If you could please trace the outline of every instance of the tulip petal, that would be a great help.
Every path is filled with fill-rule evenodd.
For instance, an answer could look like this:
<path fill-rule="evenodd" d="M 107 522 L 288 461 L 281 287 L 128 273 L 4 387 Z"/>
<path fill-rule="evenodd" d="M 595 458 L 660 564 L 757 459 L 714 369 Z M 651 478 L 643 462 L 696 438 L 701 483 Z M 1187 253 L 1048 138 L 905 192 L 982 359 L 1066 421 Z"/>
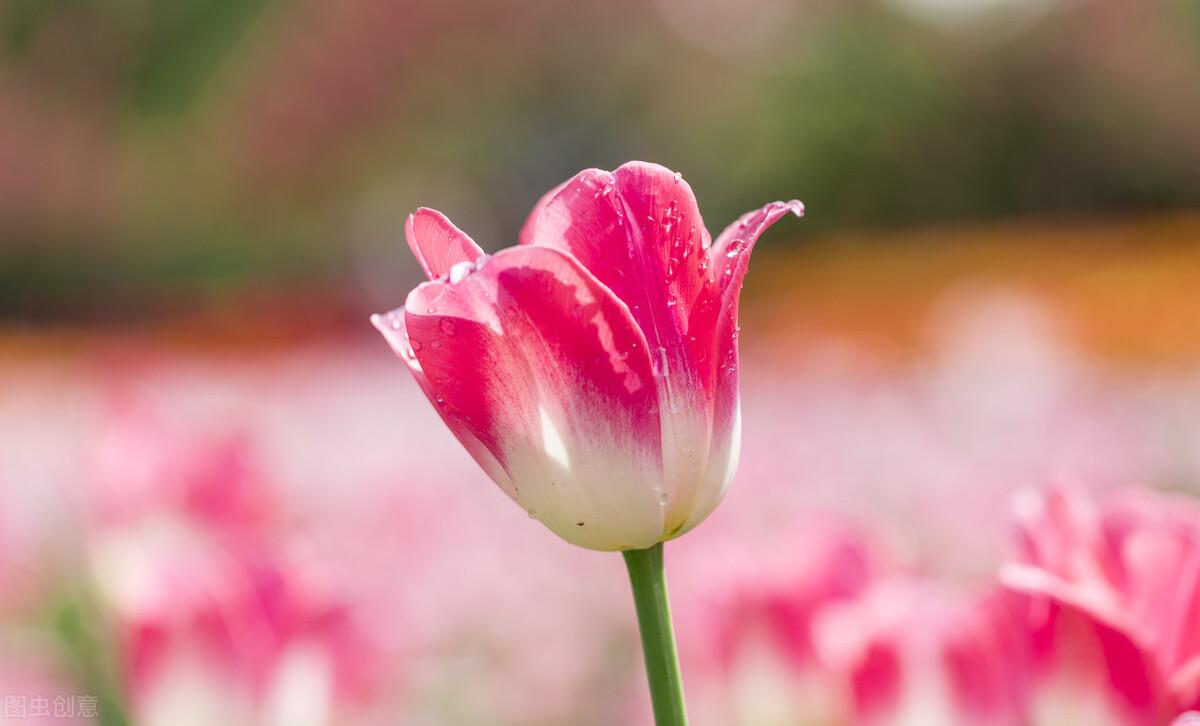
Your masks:
<path fill-rule="evenodd" d="M 729 471 L 721 486 L 706 485 L 699 488 L 699 497 L 681 531 L 685 533 L 705 518 L 720 502 L 738 459 L 741 427 L 739 389 L 738 315 L 741 285 L 747 271 L 750 256 L 759 238 L 770 226 L 790 212 L 798 217 L 804 214 L 804 205 L 793 199 L 788 202 L 773 202 L 745 215 L 727 228 L 705 252 L 711 282 L 692 308 L 690 327 L 698 331 L 712 331 L 710 338 L 705 339 L 698 335 L 688 339 L 694 344 L 693 356 L 698 360 L 711 361 L 702 371 L 706 378 L 701 384 L 711 397 L 711 441 L 729 443 L 709 452 L 710 464 L 708 471 L 715 482 L 722 467 Z"/>
<path fill-rule="evenodd" d="M 800 202 L 776 203 L 744 217 L 730 229 L 740 233 L 743 243 L 735 252 L 727 242 L 716 258 L 691 188 L 679 175 L 653 163 L 631 162 L 611 172 L 593 169 L 583 171 L 541 199 L 522 230 L 521 244 L 556 248 L 570 253 L 627 305 L 650 345 L 651 360 L 662 381 L 664 476 L 669 497 L 667 527 L 671 536 L 683 533 L 703 519 L 720 500 L 737 461 L 738 434 L 736 349 L 730 366 L 727 348 L 736 345 L 736 295 L 752 245 L 763 231 L 788 211 L 802 212 Z M 726 299 L 731 280 L 737 279 L 732 301 Z"/>
<path fill-rule="evenodd" d="M 422 268 L 431 280 L 448 274 L 454 265 L 463 262 L 473 263 L 485 254 L 480 247 L 465 233 L 458 228 L 446 217 L 436 210 L 421 208 L 407 218 L 405 229 L 406 240 Z"/>
<path fill-rule="evenodd" d="M 625 306 L 570 256 L 549 248 L 519 247 L 504 251 L 445 279 L 420 285 L 407 299 L 405 323 L 414 358 L 424 378 L 425 391 L 460 438 L 478 442 L 489 453 L 480 464 L 496 463 L 504 475 L 492 477 L 519 503 L 561 537 L 581 546 L 607 550 L 648 547 L 662 539 L 661 433 L 656 380 L 644 338 Z"/>
<path fill-rule="evenodd" d="M 384 314 L 371 316 L 371 322 L 384 337 L 398 357 L 406 364 L 422 392 L 432 401 L 436 398 L 431 385 L 415 354 L 407 329 L 404 308 L 399 308 Z M 464 426 L 456 419 L 448 415 L 442 407 L 435 406 L 435 410 L 467 451 L 504 492 L 515 498 L 515 488 L 504 469 L 491 452 L 475 435 L 470 429 Z"/>
<path fill-rule="evenodd" d="M 1161 673 L 1151 654 L 1125 631 L 1097 618 L 1086 609 L 1053 598 L 1042 600 L 1035 596 L 1028 625 L 1032 649 L 1034 677 L 1030 703 L 1034 723 L 1079 723 L 1135 726 L 1166 723 L 1174 713 L 1170 697 Z"/>
<path fill-rule="evenodd" d="M 693 192 L 682 178 L 662 166 L 633 161 L 612 172 L 591 169 L 581 172 L 541 199 L 522 230 L 521 244 L 550 247 L 567 251 L 627 305 L 650 344 L 656 369 L 669 376 L 691 368 L 685 346 L 690 308 L 705 286 L 703 249 L 708 239 Z"/>

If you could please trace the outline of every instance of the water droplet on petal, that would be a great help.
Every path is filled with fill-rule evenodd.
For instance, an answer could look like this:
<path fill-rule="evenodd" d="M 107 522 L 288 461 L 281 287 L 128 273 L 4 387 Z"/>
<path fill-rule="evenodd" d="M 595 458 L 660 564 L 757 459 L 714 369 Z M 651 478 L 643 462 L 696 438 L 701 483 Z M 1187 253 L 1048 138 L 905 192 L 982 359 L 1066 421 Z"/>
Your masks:
<path fill-rule="evenodd" d="M 422 345 L 418 341 L 414 340 L 410 340 L 412 350 L 418 352 L 422 349 Z"/>
<path fill-rule="evenodd" d="M 679 183 L 682 179 L 682 174 L 679 172 L 675 172 L 674 175 L 674 179 L 676 183 Z"/>
<path fill-rule="evenodd" d="M 456 322 L 451 318 L 446 317 L 440 320 L 439 325 L 440 330 L 447 336 L 454 336 L 456 332 Z"/>
<path fill-rule="evenodd" d="M 442 347 L 441 342 L 435 339 L 430 344 L 432 348 L 437 349 L 441 348 Z"/>
<path fill-rule="evenodd" d="M 427 314 L 435 314 L 437 309 L 433 306 L 431 306 L 427 308 Z"/>
<path fill-rule="evenodd" d="M 660 493 L 659 498 L 660 505 L 664 506 L 668 503 L 669 497 L 668 493 L 664 491 Z"/>
<path fill-rule="evenodd" d="M 448 274 L 448 279 L 451 284 L 455 284 L 460 282 L 476 269 L 476 263 L 469 261 L 460 261 L 452 266 Z"/>

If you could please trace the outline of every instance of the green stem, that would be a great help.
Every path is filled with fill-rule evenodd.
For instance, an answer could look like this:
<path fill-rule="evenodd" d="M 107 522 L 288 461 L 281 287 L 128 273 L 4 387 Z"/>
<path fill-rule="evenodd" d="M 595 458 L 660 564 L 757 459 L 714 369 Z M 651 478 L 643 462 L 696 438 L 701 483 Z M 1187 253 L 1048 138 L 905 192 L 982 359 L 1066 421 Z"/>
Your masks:
<path fill-rule="evenodd" d="M 659 543 L 649 549 L 624 551 L 624 556 L 629 573 L 639 625 L 656 726 L 687 726 L 687 717 L 663 565 L 663 544 Z"/>

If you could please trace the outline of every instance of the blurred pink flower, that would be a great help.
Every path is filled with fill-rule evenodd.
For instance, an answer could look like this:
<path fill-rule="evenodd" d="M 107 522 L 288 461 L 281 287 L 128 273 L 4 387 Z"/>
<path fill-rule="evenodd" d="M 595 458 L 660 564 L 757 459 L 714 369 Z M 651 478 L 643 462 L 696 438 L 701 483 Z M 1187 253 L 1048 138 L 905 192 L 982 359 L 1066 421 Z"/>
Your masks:
<path fill-rule="evenodd" d="M 697 585 L 682 592 L 679 627 L 685 637 L 682 652 L 697 724 L 844 723 L 849 714 L 841 675 L 829 668 L 818 648 L 816 627 L 823 614 L 840 603 L 852 601 L 894 568 L 870 541 L 851 530 L 825 522 L 797 528 L 791 535 L 779 538 L 770 552 L 754 554 L 737 548 L 739 543 L 714 541 L 707 558 L 685 559 L 684 566 L 696 571 Z M 700 559 L 728 558 L 738 563 L 739 568 L 726 572 L 720 565 L 704 567 Z"/>
<path fill-rule="evenodd" d="M 1168 723 L 1172 715 L 1180 711 L 1172 705 L 1166 684 L 1152 657 L 1129 633 L 1106 622 L 1087 610 L 1051 597 L 1033 596 L 1026 599 L 1025 625 L 1026 663 L 1026 709 L 1030 726 L 1059 726 L 1063 724 L 1097 724 L 1107 726 L 1155 726 Z"/>
<path fill-rule="evenodd" d="M 1165 723 L 1164 711 L 1173 714 L 1200 706 L 1200 547 L 1200 513 L 1193 503 L 1144 492 L 1099 507 L 1085 492 L 1070 490 L 1025 493 L 1018 501 L 1019 531 L 1017 560 L 1005 566 L 1002 576 L 1006 585 L 1048 602 L 1047 609 L 1075 613 L 1102 636 L 1102 650 L 1110 664 L 1109 677 L 1130 708 L 1141 709 L 1130 723 L 1151 723 L 1135 719 L 1149 712 Z M 1130 654 L 1113 661 L 1113 643 L 1117 643 Z"/>
<path fill-rule="evenodd" d="M 270 533 L 266 523 L 272 513 L 268 485 L 250 462 L 249 442 L 245 436 L 204 437 L 173 429 L 136 401 L 122 401 L 112 408 L 96 439 L 85 476 L 86 551 L 102 597 L 118 614 L 135 619 L 165 617 L 196 597 L 206 597 L 213 588 L 223 584 L 225 553 L 265 549 Z"/>
<path fill-rule="evenodd" d="M 421 208 L 408 219 L 405 236 L 431 280 L 411 292 L 403 308 L 372 318 L 456 436 L 500 488 L 564 540 L 599 550 L 641 549 L 682 534 L 703 520 L 720 500 L 736 466 L 740 437 L 737 312 L 739 293 L 752 248 L 763 231 L 786 213 L 803 214 L 800 202 L 773 203 L 742 217 L 713 241 L 705 229 L 693 192 L 678 174 L 656 165 L 632 161 L 613 172 L 586 169 L 541 199 L 523 228 L 519 246 L 489 256 L 439 212 Z"/>
<path fill-rule="evenodd" d="M 117 630 L 130 711 L 137 722 L 151 726 L 207 726 L 212 723 L 302 725 L 345 723 L 347 710 L 359 707 L 374 681 L 376 652 L 350 604 L 331 594 L 296 561 L 283 553 L 266 481 L 251 464 L 248 437 L 190 437 L 161 423 L 147 410 L 129 402 L 117 408 L 97 440 L 88 495 L 86 548 L 101 600 Z"/>
<path fill-rule="evenodd" d="M 267 560 L 257 561 L 243 553 L 226 559 L 189 593 L 190 600 L 177 599 L 174 609 L 157 617 L 119 618 L 131 710 L 139 722 L 152 726 L 160 724 L 339 724 L 369 695 L 374 662 L 367 634 L 358 627 L 349 609 L 305 582 L 302 573 L 293 566 Z"/>
<path fill-rule="evenodd" d="M 134 400 L 118 399 L 111 404 L 91 452 L 87 477 L 87 508 L 93 521 L 104 526 L 122 525 L 163 514 L 190 522 L 211 532 L 248 533 L 263 530 L 273 511 L 272 493 L 252 454 L 249 435 L 233 429 L 215 435 L 177 429 Z"/>
<path fill-rule="evenodd" d="M 875 582 L 860 598 L 827 609 L 816 624 L 817 642 L 827 667 L 840 674 L 851 705 L 848 723 L 891 726 L 1024 725 L 1021 695 L 1023 658 L 1021 622 L 1011 597 L 1001 591 L 969 596 L 949 587 L 914 578 L 900 577 Z"/>

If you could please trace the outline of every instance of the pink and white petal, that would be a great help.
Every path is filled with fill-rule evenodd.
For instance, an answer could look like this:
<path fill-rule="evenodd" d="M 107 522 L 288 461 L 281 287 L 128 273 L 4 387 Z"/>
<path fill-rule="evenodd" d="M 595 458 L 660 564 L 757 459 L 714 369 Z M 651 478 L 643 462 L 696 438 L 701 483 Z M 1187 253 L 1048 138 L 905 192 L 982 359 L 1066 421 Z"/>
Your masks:
<path fill-rule="evenodd" d="M 1088 611 L 1058 600 L 1033 598 L 1031 602 L 1029 629 L 1034 662 L 1034 676 L 1031 691 L 1031 723 L 1035 726 L 1056 726 L 1060 724 L 1103 724 L 1111 726 L 1141 726 L 1168 722 L 1174 708 L 1161 673 L 1152 656 L 1125 631 L 1096 618 Z"/>
<path fill-rule="evenodd" d="M 741 444 L 741 424 L 740 405 L 735 404 L 732 417 L 727 420 L 728 426 L 718 426 L 714 420 L 709 429 L 707 454 L 690 490 L 690 507 L 674 515 L 673 525 L 669 530 L 672 537 L 680 536 L 690 531 L 707 518 L 721 502 L 736 472 L 740 460 Z"/>
<path fill-rule="evenodd" d="M 704 247 L 708 239 L 693 192 L 680 176 L 661 166 L 633 161 L 612 172 L 590 169 L 577 175 L 541 200 L 524 227 L 521 240 L 523 244 L 555 248 L 570 253 L 627 305 L 650 345 L 651 360 L 661 379 L 668 531 L 679 533 L 689 515 L 708 460 L 711 437 L 710 405 L 699 382 L 713 378 L 709 356 L 694 357 L 697 336 L 707 340 L 710 332 L 690 329 L 694 305 L 712 297 Z"/>
<path fill-rule="evenodd" d="M 433 402 L 435 395 L 409 340 L 403 307 L 381 315 L 372 315 L 371 321 L 397 355 L 407 366 L 423 393 Z M 515 499 L 516 490 L 507 473 L 493 454 L 471 431 L 456 419 L 447 415 L 442 407 L 434 406 L 435 410 L 466 450 L 488 475 L 506 494 Z"/>
<path fill-rule="evenodd" d="M 420 208 L 408 217 L 405 227 L 406 240 L 422 268 L 431 280 L 448 274 L 454 265 L 463 262 L 475 263 L 484 254 L 480 247 L 465 233 L 454 225 L 449 219 L 438 211 L 426 208 Z"/>
<path fill-rule="evenodd" d="M 741 284 L 748 268 L 750 254 L 763 232 L 789 212 L 802 217 L 804 207 L 799 201 L 774 202 L 746 215 L 729 227 L 705 253 L 713 280 L 701 293 L 692 308 L 689 329 L 697 332 L 687 339 L 693 359 L 708 362 L 700 371 L 703 377 L 699 383 L 711 400 L 710 439 L 712 443 L 705 471 L 697 481 L 701 482 L 692 511 L 680 531 L 685 533 L 705 518 L 721 501 L 738 460 L 741 427 L 739 389 L 738 315 Z"/>
<path fill-rule="evenodd" d="M 428 394 L 445 417 L 472 434 L 491 453 L 514 485 L 515 500 L 563 538 L 587 548 L 611 550 L 649 547 L 662 538 L 661 474 L 662 456 L 657 385 L 644 337 L 626 307 L 573 258 L 554 249 L 526 246 L 503 251 L 456 279 L 425 284 L 412 291 L 406 305 L 406 323 L 414 354 L 428 383 Z"/>

